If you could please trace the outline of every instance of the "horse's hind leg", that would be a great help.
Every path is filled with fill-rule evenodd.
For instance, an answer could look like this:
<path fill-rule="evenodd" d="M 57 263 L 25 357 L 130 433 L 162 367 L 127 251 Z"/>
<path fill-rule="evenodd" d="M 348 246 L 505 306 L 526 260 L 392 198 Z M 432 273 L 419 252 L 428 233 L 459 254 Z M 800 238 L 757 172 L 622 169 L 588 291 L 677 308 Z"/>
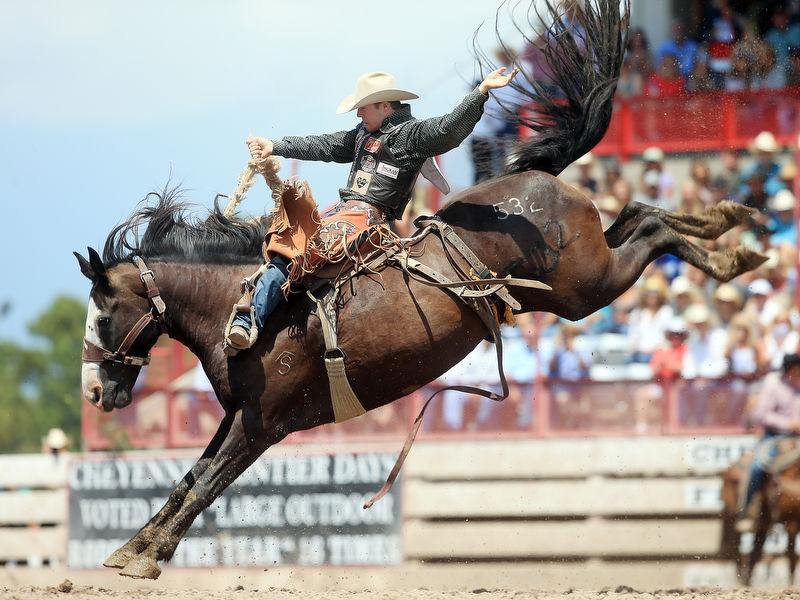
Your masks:
<path fill-rule="evenodd" d="M 648 264 L 663 254 L 669 253 L 674 255 L 720 281 L 726 281 L 763 263 L 767 257 L 742 247 L 720 251 L 709 251 L 691 242 L 676 232 L 656 216 L 650 215 L 644 218 L 624 243 L 618 247 L 611 249 L 611 258 L 605 271 L 597 282 L 601 287 L 593 289 L 592 305 L 596 308 L 610 303 L 633 285 Z"/>
<path fill-rule="evenodd" d="M 260 414 L 243 415 L 243 410 L 235 412 L 232 425 L 218 451 L 186 495 L 180 509 L 165 520 L 152 537 L 150 543 L 126 565 L 120 574 L 127 577 L 155 579 L 162 573 L 157 561 L 171 559 L 180 541 L 196 517 L 206 508 L 242 473 L 271 445 L 276 443 L 286 435 L 276 432 L 272 435 L 264 430 L 260 420 Z"/>
<path fill-rule="evenodd" d="M 233 418 L 231 414 L 225 416 L 221 422 L 216 433 L 208 445 L 201 457 L 188 473 L 184 476 L 159 512 L 126 543 L 111 554 L 102 564 L 107 567 L 122 569 L 149 545 L 150 545 L 161 527 L 178 512 L 190 490 L 206 470 L 228 434 Z"/>
<path fill-rule="evenodd" d="M 723 201 L 713 206 L 703 214 L 698 215 L 672 212 L 634 201 L 629 203 L 624 207 L 615 221 L 605 232 L 606 242 L 610 248 L 617 248 L 629 238 L 646 217 L 651 216 L 656 217 L 679 234 L 687 235 L 703 239 L 715 239 L 732 228 L 746 221 L 754 213 L 753 209 L 744 206 L 730 201 Z"/>

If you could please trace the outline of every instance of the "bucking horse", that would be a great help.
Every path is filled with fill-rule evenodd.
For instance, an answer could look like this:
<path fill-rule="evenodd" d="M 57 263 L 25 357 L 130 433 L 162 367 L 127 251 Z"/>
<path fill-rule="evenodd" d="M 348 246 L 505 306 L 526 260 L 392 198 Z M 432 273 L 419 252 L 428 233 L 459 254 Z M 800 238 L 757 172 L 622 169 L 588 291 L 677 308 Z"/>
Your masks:
<path fill-rule="evenodd" d="M 76 253 L 81 271 L 92 282 L 85 333 L 82 396 L 105 412 L 127 406 L 142 364 L 159 336 L 166 333 L 196 354 L 225 412 L 218 429 L 195 466 L 181 479 L 163 507 L 138 533 L 103 562 L 128 577 L 157 578 L 161 571 L 158 562 L 169 560 L 194 519 L 265 450 L 289 434 L 334 421 L 329 380 L 323 363 L 324 335 L 312 302 L 298 293 L 271 316 L 255 347 L 232 358 L 223 353 L 223 331 L 230 309 L 239 296 L 238 282 L 261 264 L 266 221 L 227 217 L 217 204 L 205 220 L 192 219 L 174 193 L 162 193 L 109 233 L 101 255 L 90 247 L 87 259 Z M 519 118 L 534 134 L 515 148 L 504 174 L 455 194 L 434 219 L 449 226 L 496 278 L 536 279 L 550 288 L 513 288 L 518 313 L 546 310 L 569 320 L 581 319 L 609 303 L 631 287 L 649 263 L 668 252 L 723 282 L 761 264 L 766 258 L 743 247 L 711 252 L 684 236 L 713 239 L 750 217 L 750 209 L 724 201 L 701 215 L 677 214 L 631 201 L 605 233 L 591 200 L 555 176 L 596 144 L 606 132 L 627 37 L 629 6 L 616 0 L 569 2 L 568 14 L 548 3 L 544 51 L 555 86 L 529 79 L 518 86 L 537 107 L 533 115 Z M 376 409 L 431 382 L 468 354 L 487 334 L 486 320 L 450 290 L 430 286 L 393 265 L 376 275 L 363 272 L 343 288 L 339 304 L 339 338 L 351 387 L 365 409 Z M 440 273 L 453 273 L 452 259 L 441 243 L 429 242 L 419 260 Z"/>

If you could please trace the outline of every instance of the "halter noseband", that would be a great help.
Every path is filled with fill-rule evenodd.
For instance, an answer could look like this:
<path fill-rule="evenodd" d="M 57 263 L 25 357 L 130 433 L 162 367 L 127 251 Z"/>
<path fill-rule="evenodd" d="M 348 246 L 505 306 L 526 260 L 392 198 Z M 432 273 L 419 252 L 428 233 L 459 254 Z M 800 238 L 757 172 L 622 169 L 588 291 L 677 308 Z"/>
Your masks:
<path fill-rule="evenodd" d="M 95 344 L 85 338 L 83 339 L 82 362 L 87 363 L 93 363 L 112 362 L 125 365 L 143 366 L 150 363 L 150 355 L 143 357 L 129 355 L 128 352 L 145 328 L 152 322 L 157 322 L 162 333 L 166 333 L 162 320 L 166 307 L 155 283 L 154 273 L 147 266 L 141 257 L 135 255 L 132 260 L 140 272 L 140 278 L 146 290 L 146 294 L 151 305 L 151 309 L 140 318 L 121 342 L 117 350 L 113 352 Z"/>

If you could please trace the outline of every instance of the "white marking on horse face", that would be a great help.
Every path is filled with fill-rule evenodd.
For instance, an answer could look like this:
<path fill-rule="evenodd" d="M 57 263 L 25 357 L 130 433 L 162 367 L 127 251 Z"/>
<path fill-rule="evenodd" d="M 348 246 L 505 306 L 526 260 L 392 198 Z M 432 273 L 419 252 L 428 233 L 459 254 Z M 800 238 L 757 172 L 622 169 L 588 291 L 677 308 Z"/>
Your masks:
<path fill-rule="evenodd" d="M 91 401 L 94 396 L 94 389 L 99 386 L 102 390 L 102 385 L 99 374 L 100 366 L 98 363 L 82 363 L 81 384 L 83 396 Z M 100 314 L 100 310 L 94 300 L 90 297 L 87 314 L 87 318 L 85 330 L 85 339 L 98 346 L 102 346 L 97 330 L 97 319 Z"/>

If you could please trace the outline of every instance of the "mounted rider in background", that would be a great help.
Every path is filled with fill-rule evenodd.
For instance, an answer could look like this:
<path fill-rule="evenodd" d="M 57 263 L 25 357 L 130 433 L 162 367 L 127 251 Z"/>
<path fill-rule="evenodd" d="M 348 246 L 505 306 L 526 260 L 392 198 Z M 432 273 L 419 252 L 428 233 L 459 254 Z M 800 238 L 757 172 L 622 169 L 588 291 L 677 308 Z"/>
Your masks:
<path fill-rule="evenodd" d="M 764 487 L 771 464 L 778 455 L 780 441 L 800 435 L 800 354 L 788 354 L 783 358 L 782 374 L 773 373 L 767 377 L 760 393 L 758 404 L 754 414 L 756 424 L 763 428 L 763 435 L 755 446 L 748 480 L 743 488 L 745 492 L 740 503 L 736 527 L 739 532 L 754 531 L 756 505 L 752 502 L 756 495 Z"/>
<path fill-rule="evenodd" d="M 506 67 L 491 72 L 449 115 L 417 121 L 412 115 L 410 106 L 400 101 L 418 98 L 416 94 L 396 88 L 394 76 L 381 72 L 368 73 L 358 78 L 355 92 L 340 103 L 337 109 L 338 115 L 355 110 L 362 123 L 353 129 L 325 135 L 301 137 L 285 137 L 277 141 L 251 136 L 247 141 L 252 158 L 259 160 L 274 155 L 288 158 L 352 164 L 346 187 L 339 190 L 340 200 L 332 209 L 321 215 L 309 190 L 303 186 L 289 202 L 279 204 L 266 235 L 264 248 L 268 266 L 258 281 L 253 294 L 252 311 L 241 310 L 236 313 L 225 335 L 226 351 L 232 355 L 253 345 L 268 316 L 284 298 L 289 286 L 326 261 L 336 261 L 343 256 L 349 244 L 364 230 L 400 218 L 409 200 L 415 181 L 420 173 L 445 193 L 450 192 L 447 184 L 432 158 L 456 147 L 469 135 L 482 115 L 489 91 L 508 85 L 517 73 L 517 68 L 505 76 Z"/>

